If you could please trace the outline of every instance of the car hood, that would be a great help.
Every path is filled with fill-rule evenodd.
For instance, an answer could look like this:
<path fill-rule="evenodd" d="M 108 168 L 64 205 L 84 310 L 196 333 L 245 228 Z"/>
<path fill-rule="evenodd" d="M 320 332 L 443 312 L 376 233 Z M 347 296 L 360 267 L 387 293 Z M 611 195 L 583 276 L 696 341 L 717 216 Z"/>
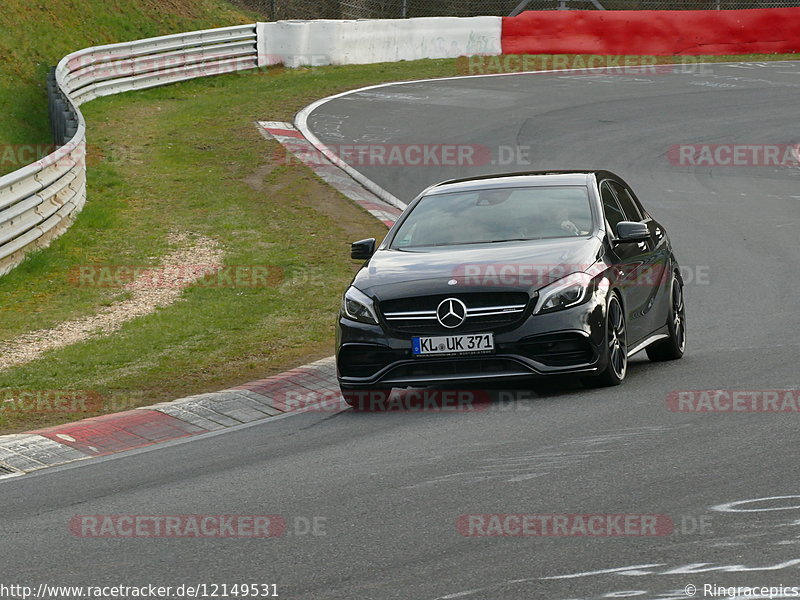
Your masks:
<path fill-rule="evenodd" d="M 380 250 L 363 266 L 354 279 L 353 285 L 369 295 L 381 300 L 431 294 L 483 291 L 529 291 L 538 289 L 568 274 L 586 270 L 595 263 L 601 252 L 602 244 L 598 237 L 590 237 L 458 246 Z"/>

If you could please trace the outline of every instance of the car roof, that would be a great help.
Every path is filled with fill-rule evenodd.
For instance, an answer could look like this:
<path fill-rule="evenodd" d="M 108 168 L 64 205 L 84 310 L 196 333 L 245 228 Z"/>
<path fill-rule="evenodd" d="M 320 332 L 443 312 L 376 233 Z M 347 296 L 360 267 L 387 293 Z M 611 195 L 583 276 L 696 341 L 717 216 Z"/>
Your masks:
<path fill-rule="evenodd" d="M 537 171 L 484 175 L 445 181 L 428 188 L 426 195 L 437 194 L 449 192 L 499 188 L 555 185 L 559 186 L 570 185 L 587 185 L 591 176 L 620 178 L 609 171 L 591 170 L 569 170 L 557 171 L 549 170 L 547 171 Z"/>

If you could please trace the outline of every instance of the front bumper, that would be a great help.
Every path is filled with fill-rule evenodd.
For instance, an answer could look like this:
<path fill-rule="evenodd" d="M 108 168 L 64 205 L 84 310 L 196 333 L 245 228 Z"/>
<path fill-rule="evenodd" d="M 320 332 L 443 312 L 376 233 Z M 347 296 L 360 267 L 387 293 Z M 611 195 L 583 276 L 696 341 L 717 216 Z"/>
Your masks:
<path fill-rule="evenodd" d="M 595 295 L 581 305 L 550 313 L 530 315 L 515 329 L 494 332 L 495 352 L 491 354 L 438 357 L 417 357 L 411 353 L 411 334 L 393 332 L 384 325 L 367 325 L 340 316 L 337 326 L 337 373 L 341 386 L 349 388 L 417 387 L 422 386 L 490 382 L 568 374 L 590 375 L 600 373 L 607 365 L 605 299 Z M 455 335 L 460 334 L 457 329 L 447 333 Z"/>

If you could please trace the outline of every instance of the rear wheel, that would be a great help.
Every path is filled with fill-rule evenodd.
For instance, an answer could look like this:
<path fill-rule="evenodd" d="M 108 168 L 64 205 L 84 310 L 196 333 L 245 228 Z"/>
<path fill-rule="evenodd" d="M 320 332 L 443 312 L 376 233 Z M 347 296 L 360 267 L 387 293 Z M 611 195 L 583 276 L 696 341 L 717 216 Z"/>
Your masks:
<path fill-rule="evenodd" d="M 670 310 L 667 325 L 669 337 L 646 348 L 648 358 L 652 361 L 663 361 L 680 359 L 684 353 L 686 342 L 686 327 L 685 306 L 683 290 L 683 285 L 677 275 L 673 275 L 671 285 Z"/>
<path fill-rule="evenodd" d="M 583 377 L 582 382 L 588 387 L 605 387 L 618 385 L 622 383 L 626 375 L 628 362 L 627 349 L 626 324 L 624 312 L 618 296 L 615 292 L 609 299 L 606 314 L 606 339 L 608 358 L 608 364 L 606 368 L 599 376 Z"/>

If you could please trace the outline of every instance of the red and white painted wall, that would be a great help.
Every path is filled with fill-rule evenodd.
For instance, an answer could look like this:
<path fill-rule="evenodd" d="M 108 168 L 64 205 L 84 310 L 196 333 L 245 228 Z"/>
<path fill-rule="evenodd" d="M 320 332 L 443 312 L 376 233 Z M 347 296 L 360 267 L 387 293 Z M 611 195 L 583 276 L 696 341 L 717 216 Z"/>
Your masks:
<path fill-rule="evenodd" d="M 514 54 L 575 54 L 678 56 L 766 53 L 792 53 L 800 51 L 800 8 L 685 11 L 527 11 L 515 17 L 444 17 L 395 20 L 321 21 L 292 21 L 258 24 L 259 65 L 280 64 L 290 67 L 336 64 L 362 64 L 431 58 L 455 58 L 460 56 Z"/>

